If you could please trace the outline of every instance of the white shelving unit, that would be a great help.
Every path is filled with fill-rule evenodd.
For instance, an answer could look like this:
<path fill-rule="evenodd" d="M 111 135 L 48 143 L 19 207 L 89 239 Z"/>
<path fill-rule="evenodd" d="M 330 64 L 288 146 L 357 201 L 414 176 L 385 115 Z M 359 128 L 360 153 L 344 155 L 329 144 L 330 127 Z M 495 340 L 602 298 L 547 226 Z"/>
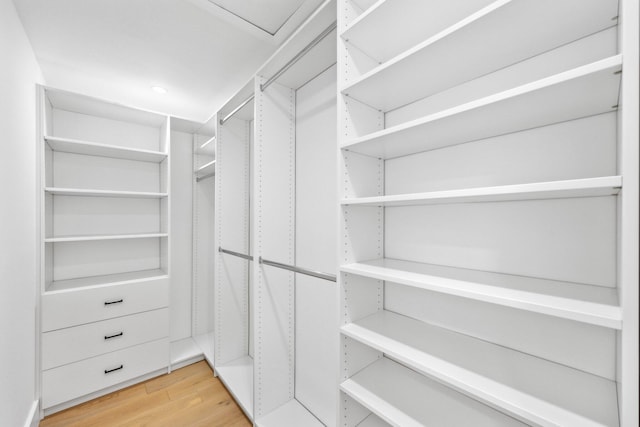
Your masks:
<path fill-rule="evenodd" d="M 257 73 L 255 88 L 255 142 L 253 190 L 255 208 L 252 215 L 254 235 L 253 243 L 254 313 L 254 411 L 256 426 L 336 426 L 337 365 L 334 356 L 339 350 L 334 324 L 338 311 L 335 285 L 332 281 L 277 267 L 267 261 L 335 275 L 335 208 L 336 196 L 333 178 L 336 167 L 335 146 L 336 118 L 335 104 L 336 90 L 336 57 L 335 0 L 328 0 L 288 39 Z"/>
<path fill-rule="evenodd" d="M 215 233 L 216 251 L 220 248 L 251 257 L 252 232 L 249 219 L 253 216 L 252 173 L 254 102 L 253 97 L 254 83 L 253 79 L 228 101 L 216 115 L 215 148 L 216 163 L 215 190 Z M 251 261 L 219 251 L 215 253 L 214 308 L 214 340 L 215 344 L 214 361 L 215 371 L 241 407 L 249 419 L 254 420 L 253 332 L 250 325 L 253 308 L 251 302 L 252 288 Z"/>
<path fill-rule="evenodd" d="M 169 360 L 168 334 L 169 244 L 169 173 L 170 121 L 168 117 L 42 86 L 39 96 L 42 122 L 42 202 L 41 229 L 43 281 L 41 285 L 42 329 L 42 360 L 51 361 L 42 370 L 42 404 L 46 415 L 112 390 L 120 384 L 130 384 L 133 379 L 164 372 Z M 102 329 L 112 324 L 121 326 L 121 334 L 106 335 Z M 141 363 L 143 354 L 151 350 L 157 353 L 145 364 Z M 155 324 L 146 334 L 144 324 L 150 315 Z M 65 376 L 79 377 L 70 382 L 59 380 Z M 72 339 L 74 346 L 64 344 L 64 339 Z M 126 333 L 126 341 L 116 343 Z"/>
<path fill-rule="evenodd" d="M 340 0 L 338 7 L 338 98 L 340 222 L 341 390 L 339 425 L 346 427 L 362 425 L 502 425 L 631 426 L 638 422 L 631 402 L 637 401 L 637 344 L 637 322 L 627 323 L 628 309 L 637 317 L 637 303 L 628 299 L 637 289 L 637 261 L 623 255 L 625 251 L 637 252 L 637 225 L 637 183 L 637 127 L 626 111 L 637 111 L 637 40 L 629 32 L 637 23 L 637 7 L 629 1 L 464 1 L 449 5 L 428 1 L 400 0 Z"/>

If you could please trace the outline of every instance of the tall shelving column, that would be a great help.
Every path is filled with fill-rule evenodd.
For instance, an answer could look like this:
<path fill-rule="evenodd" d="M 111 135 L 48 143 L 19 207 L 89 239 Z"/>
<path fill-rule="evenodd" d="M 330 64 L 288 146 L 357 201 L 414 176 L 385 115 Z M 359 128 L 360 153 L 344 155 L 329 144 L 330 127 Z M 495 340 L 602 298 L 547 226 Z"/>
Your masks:
<path fill-rule="evenodd" d="M 267 427 L 336 425 L 336 361 L 332 356 L 338 351 L 334 320 L 337 314 L 336 286 L 332 281 L 283 269 L 281 265 L 335 274 L 335 189 L 331 179 L 324 179 L 335 171 L 335 65 L 336 59 L 335 0 L 326 0 L 257 72 L 255 87 L 256 133 L 254 163 L 255 214 L 253 218 L 255 237 L 253 242 L 255 290 L 253 298 L 255 310 L 254 323 L 255 337 L 254 393 L 256 426 Z"/>
<path fill-rule="evenodd" d="M 214 261 L 216 256 L 215 237 L 215 170 L 216 158 L 215 154 L 216 140 L 215 134 L 216 122 L 215 115 L 193 134 L 193 152 L 194 177 L 193 190 L 193 261 L 192 332 L 194 339 L 208 361 L 213 367 L 214 355 L 214 280 L 215 276 Z"/>
<path fill-rule="evenodd" d="M 215 281 L 214 336 L 215 348 L 214 361 L 215 371 L 248 417 L 253 420 L 254 415 L 253 392 L 253 334 L 251 327 L 252 304 L 251 261 L 246 257 L 251 257 L 251 239 L 250 220 L 252 216 L 251 171 L 254 108 L 253 95 L 253 79 L 228 101 L 217 114 L 216 135 L 216 174 L 215 223 L 216 247 L 236 254 L 218 251 L 215 257 Z"/>
<path fill-rule="evenodd" d="M 41 335 L 42 403 L 45 414 L 57 411 L 163 372 L 168 364 L 170 224 L 169 187 L 170 118 L 166 116 L 134 109 L 63 91 L 41 87 L 39 93 L 42 110 L 42 207 L 40 233 L 42 237 Z"/>
<path fill-rule="evenodd" d="M 451 5 L 440 2 L 341 0 L 338 8 L 339 154 L 341 301 L 341 425 L 564 425 L 636 425 L 632 402 L 637 400 L 637 258 L 638 190 L 637 123 L 638 93 L 637 5 L 624 1 L 464 1 Z"/>

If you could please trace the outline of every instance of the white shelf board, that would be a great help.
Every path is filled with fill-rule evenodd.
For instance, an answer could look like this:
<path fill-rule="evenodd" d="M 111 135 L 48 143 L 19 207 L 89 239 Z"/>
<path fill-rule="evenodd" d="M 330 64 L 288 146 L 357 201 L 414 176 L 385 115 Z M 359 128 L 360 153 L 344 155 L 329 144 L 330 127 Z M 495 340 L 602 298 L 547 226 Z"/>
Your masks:
<path fill-rule="evenodd" d="M 487 138 L 612 111 L 618 103 L 622 57 L 618 55 L 499 93 L 364 136 L 350 140 L 342 145 L 343 149 L 386 159 Z"/>
<path fill-rule="evenodd" d="M 454 426 L 492 427 L 497 426 L 524 426 L 524 424 L 502 413 L 419 374 L 387 358 L 381 358 L 342 383 L 340 389 L 381 419 L 395 427 Z"/>
<path fill-rule="evenodd" d="M 109 285 L 131 283 L 155 279 L 168 278 L 167 273 L 160 269 L 154 269 L 106 275 L 86 277 L 55 281 L 50 282 L 46 288 L 46 293 L 51 293 L 74 290 L 81 288 L 89 287 L 110 286 Z"/>
<path fill-rule="evenodd" d="M 136 239 L 157 238 L 169 237 L 167 233 L 147 233 L 145 234 L 132 234 L 110 235 L 98 235 L 76 236 L 62 236 L 45 238 L 45 243 L 77 242 L 88 241 L 111 240 Z"/>
<path fill-rule="evenodd" d="M 196 173 L 197 176 L 203 176 L 212 173 L 216 172 L 215 171 L 216 160 L 213 160 L 209 162 L 196 169 L 195 173 Z"/>
<path fill-rule="evenodd" d="M 208 145 L 213 144 L 214 147 L 215 145 L 216 138 L 217 137 L 213 136 L 212 137 L 203 143 L 201 144 L 199 148 L 203 150 L 206 150 Z"/>
<path fill-rule="evenodd" d="M 215 369 L 219 377 L 249 419 L 253 420 L 253 359 L 249 356 L 245 356 L 231 362 L 221 365 L 216 366 Z"/>
<path fill-rule="evenodd" d="M 187 362 L 194 362 L 203 359 L 203 352 L 192 337 L 188 337 L 177 341 L 170 342 L 170 359 L 171 365 L 181 365 Z M 174 366 L 173 366 L 172 369 L 178 369 Z"/>
<path fill-rule="evenodd" d="M 160 127 L 167 122 L 168 116 L 163 114 L 132 107 L 121 104 L 108 100 L 100 99 L 67 91 L 45 86 L 46 95 L 53 108 L 120 121 L 148 126 Z"/>
<path fill-rule="evenodd" d="M 120 191 L 105 190 L 85 189 L 45 187 L 45 192 L 53 195 L 72 196 L 101 197 L 106 197 L 127 198 L 158 199 L 168 197 L 168 193 L 144 192 Z"/>
<path fill-rule="evenodd" d="M 256 423 L 258 427 L 324 427 L 324 424 L 316 418 L 304 407 L 296 400 L 291 400 L 260 419 Z"/>
<path fill-rule="evenodd" d="M 474 270 L 426 264 L 390 259 L 381 259 L 365 262 L 343 265 L 340 271 L 375 279 L 388 281 L 408 286 L 485 302 L 614 329 L 622 329 L 622 312 L 618 304 L 617 291 L 612 288 L 557 281 Z"/>
<path fill-rule="evenodd" d="M 454 389 L 500 410 L 528 424 L 550 426 L 618 426 L 616 383 L 604 378 L 458 333 L 454 332 L 387 311 L 381 311 L 373 315 L 341 327 L 341 333 L 365 344 L 406 365 Z"/>
<path fill-rule="evenodd" d="M 434 35 L 487 5 L 495 0 L 467 0 L 452 2 L 441 2 L 437 0 L 378 0 L 349 24 L 341 34 L 341 37 L 380 62 L 385 62 L 400 53 L 412 47 Z"/>
<path fill-rule="evenodd" d="M 357 427 L 387 427 L 390 425 L 384 421 L 380 418 L 374 414 L 370 414 L 370 415 L 357 425 Z"/>
<path fill-rule="evenodd" d="M 49 146 L 53 151 L 57 151 L 70 153 L 114 158 L 159 163 L 168 158 L 166 153 L 147 150 L 137 149 L 78 140 L 73 139 L 48 136 L 43 137 Z"/>
<path fill-rule="evenodd" d="M 603 177 L 511 185 L 430 192 L 346 199 L 342 200 L 341 204 L 345 206 L 374 206 L 389 207 L 419 205 L 506 201 L 582 197 L 592 197 L 612 195 L 618 194 L 622 185 L 622 176 Z"/>
<path fill-rule="evenodd" d="M 412 43 L 402 40 L 402 35 L 411 25 L 402 21 L 404 15 L 415 13 L 414 7 L 407 7 L 404 13 L 397 14 L 385 12 L 387 1 L 379 5 L 380 13 L 373 11 L 358 25 L 354 25 L 350 32 L 358 33 L 357 29 L 370 20 L 372 25 L 360 32 L 358 47 L 376 58 L 386 62 L 361 76 L 341 91 L 346 94 L 378 109 L 389 111 L 441 91 L 537 55 L 617 24 L 611 18 L 617 16 L 618 0 L 543 0 L 532 2 L 513 0 L 499 0 L 470 15 L 387 61 L 390 53 L 385 51 L 403 43 Z M 439 2 L 431 14 L 437 24 L 441 8 Z M 456 2 L 442 11 L 453 15 L 445 19 L 450 20 L 456 16 L 450 11 L 458 6 Z M 408 21 L 423 19 L 424 13 L 419 13 Z M 384 25 L 375 25 L 382 21 L 394 21 Z M 426 11 L 429 3 L 418 7 Z M 469 5 L 467 10 L 472 11 L 473 5 Z M 413 32 L 406 32 L 409 37 Z"/>

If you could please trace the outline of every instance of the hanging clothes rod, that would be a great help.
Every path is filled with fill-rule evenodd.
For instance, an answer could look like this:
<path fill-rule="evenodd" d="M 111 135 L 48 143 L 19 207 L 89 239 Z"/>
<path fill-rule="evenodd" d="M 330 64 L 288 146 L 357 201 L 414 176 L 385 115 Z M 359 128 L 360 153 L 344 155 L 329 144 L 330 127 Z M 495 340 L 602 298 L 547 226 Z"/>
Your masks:
<path fill-rule="evenodd" d="M 253 256 L 244 254 L 237 252 L 224 249 L 220 246 L 218 249 L 219 252 L 224 253 L 242 258 L 251 261 L 253 261 Z"/>
<path fill-rule="evenodd" d="M 259 263 L 287 270 L 294 272 L 303 274 L 335 282 L 337 281 L 336 276 L 329 274 L 311 270 L 302 268 L 295 266 L 290 265 L 267 260 L 259 256 Z"/>
<path fill-rule="evenodd" d="M 222 125 L 235 114 L 246 105 L 254 99 L 254 95 L 251 95 L 237 107 L 223 118 L 223 119 L 220 120 L 220 125 Z"/>
<path fill-rule="evenodd" d="M 297 62 L 305 55 L 314 47 L 334 30 L 337 26 L 337 22 L 334 22 L 328 27 L 287 63 L 270 78 L 263 84 L 260 85 L 260 90 L 263 91 L 292 66 Z"/>
<path fill-rule="evenodd" d="M 215 176 L 215 172 L 213 172 L 208 174 L 207 174 L 201 177 L 196 177 L 196 182 L 199 182 L 208 178 Z"/>

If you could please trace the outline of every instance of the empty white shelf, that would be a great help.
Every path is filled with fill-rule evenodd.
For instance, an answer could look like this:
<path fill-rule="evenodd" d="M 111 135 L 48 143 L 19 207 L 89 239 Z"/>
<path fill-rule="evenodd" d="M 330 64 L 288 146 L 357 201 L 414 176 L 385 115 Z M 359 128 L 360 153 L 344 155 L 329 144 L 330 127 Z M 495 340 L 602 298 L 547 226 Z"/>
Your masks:
<path fill-rule="evenodd" d="M 167 278 L 169 277 L 166 272 L 160 269 L 154 269 L 106 275 L 86 277 L 56 281 L 52 281 L 46 288 L 47 293 L 51 292 L 64 291 L 86 287 L 112 285 Z"/>
<path fill-rule="evenodd" d="M 432 291 L 552 316 L 615 329 L 622 329 L 622 313 L 618 303 L 617 291 L 611 288 L 550 280 L 419 263 L 390 259 L 382 259 L 340 266 L 341 271 L 379 280 L 383 280 Z"/>
<path fill-rule="evenodd" d="M 341 390 L 386 422 L 397 427 L 450 426 L 471 426 L 477 427 L 504 426 L 523 426 L 524 424 L 470 398 L 446 387 L 386 358 L 383 358 L 375 362 L 345 381 L 340 386 Z"/>
<path fill-rule="evenodd" d="M 219 377 L 241 408 L 250 419 L 253 420 L 253 359 L 247 355 L 231 362 L 221 365 L 216 366 L 215 369 Z"/>
<path fill-rule="evenodd" d="M 462 19 L 495 0 L 468 0 L 452 2 L 440 2 L 436 0 L 378 0 L 363 13 L 353 20 L 341 34 L 341 37 L 365 52 L 380 62 L 384 62 Z"/>
<path fill-rule="evenodd" d="M 483 202 L 508 201 L 580 197 L 591 197 L 613 195 L 618 194 L 622 185 L 622 178 L 617 176 L 534 183 L 465 189 L 394 195 L 345 199 L 341 201 L 341 205 L 380 206 L 387 207 L 436 204 Z"/>
<path fill-rule="evenodd" d="M 44 192 L 55 195 L 71 196 L 104 197 L 131 198 L 148 198 L 152 199 L 157 198 L 163 198 L 168 197 L 168 193 L 144 192 L 121 191 L 86 189 L 62 188 L 50 187 L 46 187 Z"/>
<path fill-rule="evenodd" d="M 87 241 L 110 240 L 135 239 L 160 238 L 168 237 L 168 233 L 147 233 L 145 234 L 132 234 L 110 235 L 98 235 L 76 236 L 62 236 L 45 238 L 45 243 L 77 242 Z"/>
<path fill-rule="evenodd" d="M 281 406 L 257 421 L 257 427 L 263 427 L 323 427 L 324 425 L 296 400 L 292 398 L 292 400 Z"/>
<path fill-rule="evenodd" d="M 203 149 L 203 151 L 206 147 L 215 142 L 216 138 L 217 137 L 213 136 L 202 144 L 200 145 L 200 149 Z"/>
<path fill-rule="evenodd" d="M 500 135 L 608 112 L 617 108 L 619 92 L 622 57 L 618 55 L 496 94 L 348 141 L 342 145 L 344 149 L 376 157 L 387 159 Z"/>
<path fill-rule="evenodd" d="M 215 168 L 216 160 L 213 160 L 209 162 L 196 169 L 196 173 L 198 176 L 202 176 L 211 173 L 215 172 Z"/>
<path fill-rule="evenodd" d="M 616 385 L 613 381 L 504 347 L 431 325 L 387 311 L 381 311 L 359 321 L 344 325 L 341 329 L 342 333 L 369 346 L 406 365 L 471 397 L 501 410 L 529 424 L 549 426 L 618 426 L 618 415 Z M 407 386 L 399 383 L 395 390 L 401 390 Z"/>
<path fill-rule="evenodd" d="M 168 157 L 166 153 L 147 150 L 129 148 L 125 147 L 104 144 L 50 136 L 44 136 L 45 139 L 52 150 L 71 153 L 106 157 L 157 163 L 159 163 Z"/>
<path fill-rule="evenodd" d="M 561 1 L 545 0 L 532 2 L 517 0 L 499 0 L 455 23 L 456 14 L 450 10 L 458 7 L 457 3 L 444 8 L 445 21 L 454 24 L 427 39 L 421 39 L 417 31 L 404 31 L 412 26 L 404 23 L 402 15 L 416 13 L 410 7 L 403 13 L 385 13 L 385 5 L 391 0 L 379 5 L 380 13 L 372 11 L 343 36 L 376 59 L 386 62 L 365 74 L 343 89 L 344 93 L 378 109 L 389 111 L 417 100 L 534 56 L 617 24 L 612 18 L 617 16 L 618 0 L 565 0 Z M 433 21 L 437 22 L 441 13 L 441 6 L 432 6 Z M 400 47 L 408 49 L 387 61 L 393 50 Z M 468 12 L 484 5 L 476 3 L 465 6 Z M 413 19 L 422 19 L 425 14 L 417 13 Z M 377 24 L 382 20 L 391 20 L 391 24 Z M 432 2 L 426 2 L 421 10 L 426 10 Z M 425 40 L 415 46 L 410 45 L 418 40 Z M 402 40 L 404 32 L 411 40 Z M 407 0 L 394 0 L 398 3 Z"/>

